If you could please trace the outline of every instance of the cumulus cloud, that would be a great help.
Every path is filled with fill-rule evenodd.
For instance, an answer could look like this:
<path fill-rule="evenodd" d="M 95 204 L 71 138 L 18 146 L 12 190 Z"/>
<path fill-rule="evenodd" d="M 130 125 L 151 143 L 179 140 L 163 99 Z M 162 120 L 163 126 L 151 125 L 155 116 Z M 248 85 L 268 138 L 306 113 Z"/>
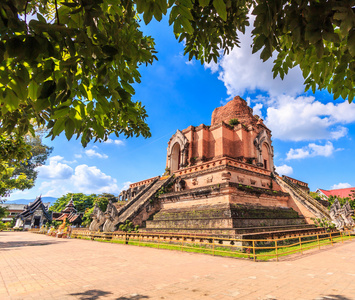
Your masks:
<path fill-rule="evenodd" d="M 123 186 L 120 191 L 126 190 L 129 189 L 130 184 L 134 183 L 130 181 L 127 182 L 125 182 L 124 181 Z"/>
<path fill-rule="evenodd" d="M 309 157 L 322 156 L 327 157 L 331 156 L 335 151 L 343 150 L 339 148 L 335 149 L 333 145 L 329 140 L 325 145 L 318 145 L 314 143 L 310 143 L 310 144 L 304 147 L 296 149 L 291 148 L 287 154 L 286 160 L 297 159 L 301 159 Z"/>
<path fill-rule="evenodd" d="M 104 143 L 109 144 L 114 144 L 119 146 L 123 145 L 121 146 L 125 145 L 125 142 L 121 140 L 106 139 L 108 140 L 104 141 Z"/>
<path fill-rule="evenodd" d="M 85 150 L 85 154 L 89 157 L 91 158 L 95 157 L 105 159 L 109 158 L 108 157 L 106 154 L 101 154 L 99 153 L 93 149 L 87 149 L 89 150 Z"/>
<path fill-rule="evenodd" d="M 253 111 L 254 115 L 258 115 L 259 117 L 263 119 L 263 117 L 261 109 L 263 108 L 263 104 L 259 103 L 258 103 L 253 107 Z"/>
<path fill-rule="evenodd" d="M 74 157 L 80 159 L 78 158 L 82 158 L 82 154 L 74 154 Z"/>
<path fill-rule="evenodd" d="M 88 194 L 94 193 L 97 194 L 106 192 L 109 193 L 119 193 L 122 189 L 119 188 L 117 184 L 117 180 L 106 174 L 99 169 L 95 166 L 90 166 L 83 164 L 76 167 L 69 178 L 55 178 L 42 182 L 39 188 L 43 196 L 49 196 L 58 197 L 67 193 L 72 192 Z"/>
<path fill-rule="evenodd" d="M 342 125 L 355 122 L 355 104 L 346 102 L 335 104 L 330 102 L 325 104 L 315 100 L 315 97 L 302 97 L 280 96 L 274 100 L 267 110 L 267 115 L 265 123 L 272 131 L 274 137 L 282 140 L 303 141 L 305 140 L 338 139 L 347 135 L 348 129 Z"/>
<path fill-rule="evenodd" d="M 252 42 L 251 34 L 252 28 L 251 26 L 246 29 L 246 33 L 239 35 L 241 47 L 235 47 L 229 54 L 222 57 L 217 64 L 215 63 L 205 64 L 205 68 L 211 69 L 212 73 L 219 72 L 219 79 L 224 82 L 227 89 L 227 93 L 231 96 L 242 95 L 248 90 L 249 92 L 257 90 L 266 91 L 270 96 L 275 96 L 287 93 L 289 95 L 296 95 L 300 93 L 304 90 L 303 84 L 304 80 L 300 69 L 296 67 L 290 70 L 283 80 L 278 76 L 274 79 L 272 71 L 273 65 L 273 57 L 264 63 L 260 58 L 260 52 L 253 54 L 250 46 Z"/>
<path fill-rule="evenodd" d="M 331 187 L 331 189 L 341 189 L 348 188 L 352 187 L 352 185 L 348 183 L 338 183 L 340 184 L 336 184 Z"/>
<path fill-rule="evenodd" d="M 74 175 L 72 177 L 73 184 L 81 191 L 85 191 L 85 193 L 101 193 L 105 192 L 116 193 L 120 191 L 117 185 L 117 180 L 108 175 L 107 175 L 95 166 L 90 167 L 84 164 L 76 167 Z"/>
<path fill-rule="evenodd" d="M 280 166 L 275 166 L 276 168 L 276 172 L 281 175 L 291 175 L 293 173 L 293 169 L 292 167 L 285 164 Z"/>
<path fill-rule="evenodd" d="M 39 172 L 38 177 L 44 179 L 64 179 L 69 178 L 71 177 L 73 173 L 73 169 L 69 166 L 66 164 L 61 163 L 60 161 L 64 159 L 63 157 L 59 156 L 53 156 L 48 159 L 49 163 L 49 165 L 45 165 L 41 166 L 36 169 Z"/>

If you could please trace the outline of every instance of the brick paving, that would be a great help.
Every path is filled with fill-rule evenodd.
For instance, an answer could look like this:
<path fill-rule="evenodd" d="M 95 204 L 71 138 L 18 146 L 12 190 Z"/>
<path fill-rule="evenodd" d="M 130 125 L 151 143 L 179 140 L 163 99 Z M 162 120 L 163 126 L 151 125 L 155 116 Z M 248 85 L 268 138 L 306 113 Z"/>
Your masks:
<path fill-rule="evenodd" d="M 215 257 L 207 255 L 141 247 L 71 239 L 60 239 L 24 232 L 0 232 L 0 299 L 119 299 L 123 300 L 158 299 L 322 299 L 336 299 L 340 300 L 355 299 L 355 240 L 307 253 L 293 256 L 279 262 L 254 262 L 249 260 Z"/>

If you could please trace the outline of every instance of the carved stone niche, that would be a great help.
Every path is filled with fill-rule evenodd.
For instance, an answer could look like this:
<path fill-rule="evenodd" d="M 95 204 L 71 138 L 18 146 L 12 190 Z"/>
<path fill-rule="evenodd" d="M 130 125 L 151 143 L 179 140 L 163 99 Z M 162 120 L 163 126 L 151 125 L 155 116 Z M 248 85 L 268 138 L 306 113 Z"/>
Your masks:
<path fill-rule="evenodd" d="M 223 172 L 222 175 L 222 180 L 230 180 L 231 178 L 231 173 L 229 172 Z"/>
<path fill-rule="evenodd" d="M 267 183 L 263 181 L 261 183 L 262 187 L 266 187 L 267 185 Z"/>
<path fill-rule="evenodd" d="M 194 185 L 198 185 L 198 180 L 195 178 L 192 179 L 192 184 Z"/>
<path fill-rule="evenodd" d="M 213 175 L 210 176 L 206 178 L 206 183 L 212 183 L 213 181 Z"/>
<path fill-rule="evenodd" d="M 250 181 L 251 185 L 255 185 L 256 184 L 256 180 L 251 179 Z"/>
<path fill-rule="evenodd" d="M 244 182 L 244 178 L 239 176 L 237 176 L 238 182 L 243 183 Z"/>

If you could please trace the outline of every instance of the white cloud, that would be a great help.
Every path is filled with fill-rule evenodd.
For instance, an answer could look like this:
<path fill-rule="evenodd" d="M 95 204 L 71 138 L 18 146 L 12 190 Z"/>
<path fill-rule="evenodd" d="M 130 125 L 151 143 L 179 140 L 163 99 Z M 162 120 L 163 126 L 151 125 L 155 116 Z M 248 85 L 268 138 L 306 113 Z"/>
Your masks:
<path fill-rule="evenodd" d="M 95 166 L 90 166 L 84 164 L 77 166 L 72 174 L 69 178 L 57 178 L 47 181 L 42 182 L 39 188 L 43 196 L 48 196 L 57 197 L 61 196 L 70 192 L 79 193 L 89 194 L 93 193 L 97 194 L 105 192 L 110 193 L 119 193 L 122 189 L 119 188 L 117 184 L 117 180 L 106 174 L 99 169 Z"/>
<path fill-rule="evenodd" d="M 327 157 L 331 156 L 335 151 L 343 150 L 341 149 L 335 149 L 333 145 L 330 141 L 327 141 L 325 145 L 319 145 L 312 143 L 304 147 L 296 149 L 291 148 L 287 154 L 287 160 L 296 159 L 301 159 L 309 157 L 322 156 Z"/>
<path fill-rule="evenodd" d="M 38 177 L 44 179 L 65 179 L 71 177 L 73 173 L 73 169 L 69 166 L 65 164 L 59 162 L 64 159 L 63 157 L 59 156 L 53 156 L 48 159 L 49 161 L 49 165 L 45 165 L 41 166 L 36 169 L 39 173 Z"/>
<path fill-rule="evenodd" d="M 331 187 L 331 189 L 339 189 L 348 188 L 352 187 L 352 185 L 348 183 L 338 183 L 340 184 L 336 184 Z"/>
<path fill-rule="evenodd" d="M 111 176 L 107 175 L 95 166 L 90 167 L 84 164 L 76 167 L 75 169 L 75 173 L 72 177 L 73 184 L 81 191 L 85 193 L 104 193 L 102 192 L 116 193 L 120 191 L 117 185 L 117 180 L 112 178 Z"/>
<path fill-rule="evenodd" d="M 93 149 L 87 149 L 89 150 L 85 150 L 85 154 L 91 158 L 95 157 L 105 159 L 106 159 L 109 157 L 105 154 L 101 154 L 97 152 Z"/>
<path fill-rule="evenodd" d="M 254 115 L 258 115 L 259 117 L 263 119 L 263 117 L 261 109 L 263 108 L 263 104 L 259 103 L 257 103 L 253 108 L 253 113 Z"/>
<path fill-rule="evenodd" d="M 80 159 L 78 158 L 82 158 L 82 154 L 74 154 L 74 157 Z"/>
<path fill-rule="evenodd" d="M 252 91 L 259 90 L 267 92 L 270 96 L 275 96 L 287 93 L 289 95 L 296 95 L 300 93 L 304 90 L 303 84 L 304 80 L 300 69 L 296 67 L 290 70 L 283 80 L 278 76 L 274 79 L 272 71 L 273 65 L 273 57 L 264 63 L 260 58 L 260 52 L 253 54 L 250 46 L 252 42 L 251 34 L 252 28 L 251 26 L 246 29 L 246 34 L 239 34 L 241 44 L 240 48 L 236 47 L 227 55 L 223 56 L 217 64 L 213 63 L 205 64 L 205 68 L 211 69 L 212 73 L 219 71 L 219 79 L 224 82 L 227 89 L 227 93 L 232 96 L 242 95 L 247 91 Z M 251 21 L 254 19 L 251 16 Z"/>
<path fill-rule="evenodd" d="M 325 104 L 315 100 L 315 97 L 299 97 L 295 98 L 290 96 L 281 96 L 269 100 L 269 106 L 267 110 L 267 116 L 264 122 L 272 132 L 274 138 L 285 140 L 301 141 L 306 140 L 338 139 L 347 135 L 348 129 L 341 125 L 355 122 L 355 103 L 342 102 L 338 104 L 330 103 Z"/>
<path fill-rule="evenodd" d="M 285 164 L 280 166 L 275 166 L 276 168 L 276 172 L 281 175 L 291 175 L 293 173 L 293 169 L 292 167 Z"/>
<path fill-rule="evenodd" d="M 125 142 L 121 140 L 106 139 L 108 140 L 104 141 L 104 143 L 109 144 L 114 144 L 119 146 L 123 145 L 121 146 L 125 145 Z"/>
<path fill-rule="evenodd" d="M 125 183 L 124 181 L 123 186 L 120 191 L 121 193 L 121 191 L 129 189 L 130 184 L 134 183 L 130 181 L 126 182 Z"/>

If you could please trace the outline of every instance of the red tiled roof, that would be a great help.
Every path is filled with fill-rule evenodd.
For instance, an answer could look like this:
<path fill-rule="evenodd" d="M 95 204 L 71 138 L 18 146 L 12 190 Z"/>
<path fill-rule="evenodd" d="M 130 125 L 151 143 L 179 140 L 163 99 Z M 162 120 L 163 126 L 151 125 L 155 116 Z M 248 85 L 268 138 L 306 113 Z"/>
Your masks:
<path fill-rule="evenodd" d="M 355 191 L 355 187 L 350 187 L 352 188 L 337 189 L 331 190 L 327 190 L 319 189 L 320 191 L 328 197 L 331 196 L 337 196 L 342 198 L 349 197 L 352 192 L 351 192 L 352 190 Z"/>

